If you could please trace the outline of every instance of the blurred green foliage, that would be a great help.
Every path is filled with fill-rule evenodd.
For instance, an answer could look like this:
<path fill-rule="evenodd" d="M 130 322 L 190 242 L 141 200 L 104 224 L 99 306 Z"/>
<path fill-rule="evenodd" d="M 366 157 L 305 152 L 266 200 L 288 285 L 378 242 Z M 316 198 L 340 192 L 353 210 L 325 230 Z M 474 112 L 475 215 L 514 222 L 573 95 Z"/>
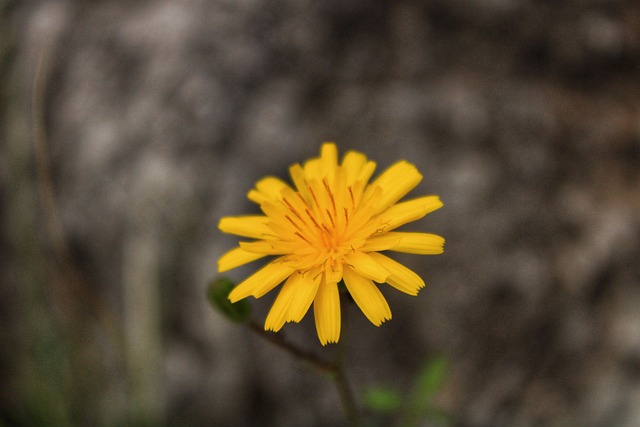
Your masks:
<path fill-rule="evenodd" d="M 414 385 L 410 391 L 404 394 L 392 388 L 381 386 L 375 386 L 364 392 L 363 401 L 364 407 L 375 414 L 387 416 L 396 415 L 398 419 L 397 425 L 404 427 L 422 426 L 426 419 L 434 426 L 448 426 L 452 425 L 451 419 L 445 412 L 438 408 L 434 400 L 446 381 L 448 365 L 445 357 L 437 357 L 427 360 L 417 374 Z"/>
<path fill-rule="evenodd" d="M 426 362 L 423 367 L 418 376 L 416 384 L 411 401 L 413 406 L 417 411 L 422 412 L 428 409 L 428 405 L 432 402 L 433 398 L 443 385 L 446 378 L 447 368 L 447 363 L 445 357 L 437 357 Z"/>
<path fill-rule="evenodd" d="M 206 292 L 208 300 L 215 309 L 230 320 L 234 322 L 242 323 L 247 321 L 251 314 L 251 304 L 245 299 L 232 303 L 228 298 L 229 294 L 235 286 L 235 283 L 226 277 L 220 277 L 212 281 L 209 285 Z"/>
<path fill-rule="evenodd" d="M 402 397 L 400 393 L 392 389 L 379 386 L 371 388 L 364 393 L 363 398 L 364 406 L 377 413 L 386 414 L 394 413 L 398 411 L 402 404 Z"/>

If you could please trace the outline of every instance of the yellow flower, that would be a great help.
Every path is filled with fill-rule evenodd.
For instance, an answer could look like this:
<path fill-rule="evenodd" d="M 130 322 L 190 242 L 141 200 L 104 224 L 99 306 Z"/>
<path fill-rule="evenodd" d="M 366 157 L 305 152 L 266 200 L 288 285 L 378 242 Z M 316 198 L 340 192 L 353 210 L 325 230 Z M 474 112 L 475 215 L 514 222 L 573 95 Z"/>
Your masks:
<path fill-rule="evenodd" d="M 349 151 L 339 165 L 337 149 L 334 143 L 324 143 L 319 157 L 308 160 L 303 166 L 295 164 L 289 168 L 294 188 L 278 178 L 267 177 L 257 182 L 256 187 L 248 193 L 248 198 L 259 205 L 264 215 L 229 217 L 222 218 L 218 227 L 224 232 L 255 239 L 249 242 L 240 242 L 238 247 L 223 255 L 218 262 L 218 271 L 223 272 L 266 256 L 276 257 L 233 289 L 228 298 L 234 303 L 249 296 L 259 298 L 285 281 L 265 321 L 264 329 L 278 331 L 287 322 L 300 322 L 313 302 L 316 328 L 321 345 L 337 342 L 340 336 L 341 320 L 338 283 L 343 280 L 346 288 L 366 317 L 377 327 L 391 318 L 391 310 L 376 283 L 386 283 L 407 294 L 416 295 L 425 283 L 415 272 L 379 252 L 388 250 L 407 253 L 431 255 L 443 253 L 444 239 L 434 234 L 392 231 L 405 224 L 417 220 L 442 206 L 439 196 L 426 196 L 403 202 L 396 203 L 423 179 L 415 166 L 405 161 L 398 161 L 370 183 L 376 164 L 361 153 Z"/>

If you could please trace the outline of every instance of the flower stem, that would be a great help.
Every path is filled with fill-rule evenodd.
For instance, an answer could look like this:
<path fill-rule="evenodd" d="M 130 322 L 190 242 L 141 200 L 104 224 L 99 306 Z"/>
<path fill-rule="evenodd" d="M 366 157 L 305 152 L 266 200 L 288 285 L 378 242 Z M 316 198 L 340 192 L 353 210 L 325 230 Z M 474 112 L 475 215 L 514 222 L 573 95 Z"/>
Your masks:
<path fill-rule="evenodd" d="M 345 347 L 339 343 L 335 362 L 329 362 L 322 359 L 315 354 L 309 351 L 300 348 L 286 339 L 282 334 L 278 334 L 264 330 L 260 325 L 253 321 L 249 321 L 247 326 L 255 333 L 261 337 L 294 356 L 300 359 L 310 363 L 320 370 L 330 375 L 338 391 L 339 395 L 345 414 L 347 420 L 350 427 L 361 427 L 362 425 L 357 409 L 354 396 L 351 388 L 346 378 L 343 366 Z"/>
<path fill-rule="evenodd" d="M 361 427 L 362 424 L 357 410 L 353 393 L 347 381 L 342 365 L 339 365 L 333 376 L 334 381 L 339 393 L 343 408 L 348 422 L 351 427 Z"/>
<path fill-rule="evenodd" d="M 264 330 L 260 325 L 253 321 L 249 321 L 248 324 L 251 330 L 266 340 L 296 357 L 312 364 L 322 371 L 335 375 L 338 369 L 336 364 L 323 360 L 314 353 L 302 349 L 289 342 L 281 333 L 279 334 Z"/>
<path fill-rule="evenodd" d="M 341 306 L 342 324 L 343 328 L 342 333 L 342 339 L 338 342 L 338 346 L 336 354 L 335 365 L 336 369 L 333 376 L 334 382 L 338 391 L 345 415 L 350 427 L 361 427 L 362 423 L 359 414 L 353 392 L 347 380 L 344 369 L 344 361 L 346 357 L 346 343 L 348 312 L 349 307 L 348 302 L 348 298 L 341 298 Z"/>

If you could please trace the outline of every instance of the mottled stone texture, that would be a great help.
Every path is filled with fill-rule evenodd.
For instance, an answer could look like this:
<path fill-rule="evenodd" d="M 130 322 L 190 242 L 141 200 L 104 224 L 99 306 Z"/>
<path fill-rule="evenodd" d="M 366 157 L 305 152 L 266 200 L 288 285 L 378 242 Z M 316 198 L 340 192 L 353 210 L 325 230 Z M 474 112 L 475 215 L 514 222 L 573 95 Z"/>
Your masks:
<path fill-rule="evenodd" d="M 203 297 L 207 282 L 216 275 L 216 259 L 235 242 L 215 229 L 220 216 L 257 211 L 244 197 L 255 181 L 268 173 L 286 177 L 286 166 L 315 154 L 323 140 L 336 140 L 341 150 L 356 148 L 378 162 L 380 170 L 401 157 L 415 163 L 426 177 L 414 194 L 440 194 L 446 206 L 412 227 L 446 236 L 446 254 L 437 257 L 399 256 L 429 283 L 416 299 L 385 288 L 395 319 L 377 329 L 355 309 L 349 312 L 347 365 L 353 386 L 359 393 L 376 384 L 408 389 L 425 359 L 443 354 L 449 362 L 449 376 L 436 401 L 460 427 L 640 426 L 640 3 L 631 1 L 434 0 L 430 1 L 282 0 L 36 1 L 1 1 L 1 31 L 0 260 L 0 362 L 0 424 L 16 425 L 343 426 L 340 404 L 329 380 L 211 310 Z M 310 314 L 301 324 L 283 328 L 291 339 L 330 358 L 335 348 L 319 348 Z M 255 302 L 255 318 L 262 321 L 273 297 Z M 229 273 L 240 281 L 253 266 Z"/>

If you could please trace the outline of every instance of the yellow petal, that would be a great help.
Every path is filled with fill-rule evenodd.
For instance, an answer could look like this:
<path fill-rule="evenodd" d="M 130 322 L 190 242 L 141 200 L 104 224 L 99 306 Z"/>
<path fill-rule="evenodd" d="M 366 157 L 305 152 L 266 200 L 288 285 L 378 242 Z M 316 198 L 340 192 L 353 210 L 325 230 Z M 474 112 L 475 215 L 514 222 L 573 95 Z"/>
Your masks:
<path fill-rule="evenodd" d="M 265 254 L 249 253 L 238 247 L 231 250 L 224 254 L 218 261 L 218 272 L 224 272 L 256 260 L 266 256 Z"/>
<path fill-rule="evenodd" d="M 279 284 L 293 272 L 293 269 L 279 258 L 272 261 L 259 270 L 235 287 L 229 295 L 229 301 L 235 302 L 249 296 L 253 296 L 259 298 L 271 290 Z"/>
<path fill-rule="evenodd" d="M 239 247 L 247 252 L 266 255 L 280 255 L 289 253 L 295 249 L 295 245 L 289 242 L 272 240 L 267 241 L 261 240 L 260 241 L 250 242 L 239 242 Z"/>
<path fill-rule="evenodd" d="M 372 161 L 368 161 L 361 170 L 357 178 L 357 181 L 361 181 L 366 185 L 370 178 L 373 174 L 376 168 L 376 163 Z"/>
<path fill-rule="evenodd" d="M 269 220 L 266 216 L 238 216 L 236 217 L 225 217 L 220 220 L 219 225 L 220 230 L 226 233 L 253 238 L 264 238 L 265 235 L 272 233 L 267 224 Z"/>
<path fill-rule="evenodd" d="M 291 276 L 295 281 L 295 290 L 284 321 L 291 322 L 300 322 L 303 318 L 309 309 L 316 296 L 322 275 L 308 272 L 306 273 L 299 273 Z"/>
<path fill-rule="evenodd" d="M 370 252 L 377 251 L 389 250 L 408 253 L 428 255 L 442 254 L 444 250 L 443 247 L 446 240 L 440 236 L 428 233 L 396 232 L 390 232 L 369 238 L 361 250 Z"/>
<path fill-rule="evenodd" d="M 263 203 L 268 200 L 268 198 L 258 191 L 254 189 L 251 189 L 247 194 L 247 198 L 252 201 L 259 205 Z"/>
<path fill-rule="evenodd" d="M 366 231 L 371 229 L 371 233 L 375 231 L 380 225 L 378 221 L 369 221 L 374 214 L 374 210 L 382 195 L 382 191 L 380 187 L 376 187 L 367 198 L 365 202 L 360 204 L 356 211 L 350 219 L 350 224 L 354 224 L 350 228 L 349 232 L 345 235 L 345 239 L 349 239 L 356 235 L 364 236 Z"/>
<path fill-rule="evenodd" d="M 343 267 L 342 263 L 338 262 L 333 264 L 325 263 L 325 270 L 324 272 L 325 280 L 329 282 L 333 282 L 337 283 L 342 279 L 343 271 Z"/>
<path fill-rule="evenodd" d="M 285 219 L 286 211 L 286 207 L 281 203 L 277 201 L 273 201 L 265 199 L 260 205 L 261 209 L 270 220 L 270 225 L 273 225 L 274 222 L 281 222 Z"/>
<path fill-rule="evenodd" d="M 346 181 L 348 185 L 354 182 L 357 178 L 367 161 L 367 157 L 363 154 L 358 152 L 350 151 L 345 154 L 341 165 L 346 174 Z"/>
<path fill-rule="evenodd" d="M 265 320 L 264 329 L 277 332 L 281 329 L 285 322 L 286 315 L 292 299 L 295 288 L 291 286 L 292 278 L 298 275 L 294 274 L 290 276 L 282 287 L 271 308 Z"/>
<path fill-rule="evenodd" d="M 265 330 L 272 330 L 276 332 L 288 321 L 299 322 L 305 315 L 314 299 L 321 277 L 317 275 L 315 280 L 311 277 L 302 273 L 294 272 L 286 281 L 276 299 L 265 321 Z"/>
<path fill-rule="evenodd" d="M 320 341 L 323 346 L 329 343 L 334 343 L 338 342 L 340 336 L 341 322 L 340 305 L 338 287 L 336 283 L 328 283 L 323 279 L 320 283 L 314 302 L 314 314 L 317 333 Z"/>
<path fill-rule="evenodd" d="M 337 148 L 335 144 L 330 142 L 325 142 L 321 148 L 321 157 L 323 172 L 329 176 L 333 174 L 338 164 L 338 152 Z"/>
<path fill-rule="evenodd" d="M 427 214 L 436 210 L 443 206 L 438 196 L 425 196 L 416 199 L 396 204 L 392 206 L 382 213 L 378 218 L 383 225 L 385 231 L 390 231 L 407 223 L 418 220 Z"/>
<path fill-rule="evenodd" d="M 320 158 L 314 158 L 309 160 L 304 163 L 303 168 L 305 175 L 304 175 L 306 180 L 309 181 L 313 179 L 322 179 L 323 176 L 322 171 L 322 162 Z"/>
<path fill-rule="evenodd" d="M 344 281 L 347 288 L 356 303 L 365 315 L 374 325 L 379 326 L 385 321 L 392 317 L 390 308 L 386 300 L 376 285 L 371 280 L 364 277 L 359 274 L 353 269 L 347 267 L 344 271 Z"/>
<path fill-rule="evenodd" d="M 305 200 L 309 201 L 309 192 L 308 192 L 304 169 L 298 164 L 294 164 L 289 169 L 292 180 L 297 190 L 305 199 Z"/>
<path fill-rule="evenodd" d="M 413 296 L 417 295 L 419 290 L 423 288 L 425 284 L 421 277 L 407 267 L 388 257 L 379 253 L 373 252 L 368 254 L 379 264 L 392 274 L 385 281 L 390 284 L 390 285 L 403 292 Z"/>
<path fill-rule="evenodd" d="M 256 183 L 256 190 L 251 190 L 248 194 L 248 198 L 256 203 L 261 204 L 268 200 L 273 201 L 279 200 L 281 193 L 284 188 L 291 188 L 284 181 L 275 177 L 269 176 L 262 179 Z"/>
<path fill-rule="evenodd" d="M 347 217 L 350 217 L 356 209 L 359 203 L 359 199 L 358 198 L 362 192 L 362 188 L 364 188 L 361 182 L 356 181 L 354 183 L 347 185 L 344 191 L 343 207 L 343 211 Z M 361 188 L 356 188 L 357 185 Z"/>
<path fill-rule="evenodd" d="M 386 209 L 399 200 L 414 188 L 422 180 L 422 176 L 418 171 L 415 166 L 405 161 L 400 161 L 391 166 L 385 171 L 375 180 L 371 183 L 365 194 L 365 198 L 371 193 L 376 186 L 382 187 L 382 197 L 374 213 L 379 213 Z"/>
<path fill-rule="evenodd" d="M 247 197 L 251 200 L 259 204 L 261 204 L 268 200 L 273 201 L 279 200 L 281 191 L 285 188 L 290 188 L 287 183 L 276 177 L 268 176 L 256 182 L 256 189 L 249 191 Z"/>
<path fill-rule="evenodd" d="M 369 254 L 358 251 L 354 251 L 345 256 L 345 260 L 348 265 L 360 275 L 380 283 L 385 282 L 390 273 L 390 272 L 383 267 L 377 262 Z"/>

